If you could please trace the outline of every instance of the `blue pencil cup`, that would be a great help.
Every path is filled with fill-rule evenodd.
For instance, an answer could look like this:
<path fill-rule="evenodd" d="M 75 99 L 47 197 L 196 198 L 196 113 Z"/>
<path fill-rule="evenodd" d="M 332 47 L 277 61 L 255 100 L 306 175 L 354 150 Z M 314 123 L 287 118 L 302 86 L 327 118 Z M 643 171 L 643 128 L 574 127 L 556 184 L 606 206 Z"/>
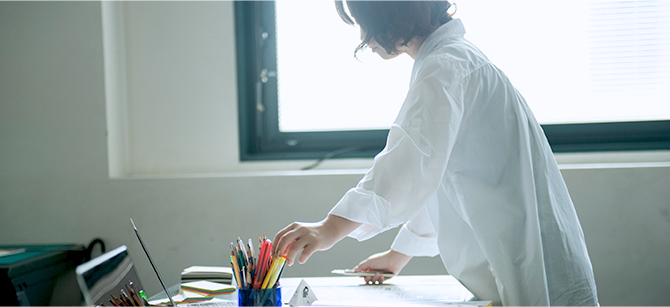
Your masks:
<path fill-rule="evenodd" d="M 282 306 L 281 291 L 281 287 L 280 286 L 267 289 L 238 289 L 238 306 Z"/>

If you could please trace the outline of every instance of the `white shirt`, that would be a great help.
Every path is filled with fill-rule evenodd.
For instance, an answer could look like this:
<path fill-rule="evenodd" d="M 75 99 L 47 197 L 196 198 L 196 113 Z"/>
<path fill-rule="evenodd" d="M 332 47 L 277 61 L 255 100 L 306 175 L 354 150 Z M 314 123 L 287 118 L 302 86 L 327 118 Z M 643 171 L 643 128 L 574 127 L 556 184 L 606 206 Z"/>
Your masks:
<path fill-rule="evenodd" d="M 524 100 L 504 74 L 464 37 L 465 31 L 460 20 L 454 19 L 430 34 L 421 45 L 415 60 L 409 91 L 397 118 L 390 129 L 386 146 L 375 158 L 373 166 L 356 186 L 347 192 L 330 213 L 363 224 L 348 236 L 363 241 L 381 232 L 404 224 L 391 248 L 411 256 L 433 256 L 439 253 L 448 272 L 463 283 L 477 298 L 507 305 L 597 305 L 596 286 L 581 227 L 566 187 L 544 133 Z"/>

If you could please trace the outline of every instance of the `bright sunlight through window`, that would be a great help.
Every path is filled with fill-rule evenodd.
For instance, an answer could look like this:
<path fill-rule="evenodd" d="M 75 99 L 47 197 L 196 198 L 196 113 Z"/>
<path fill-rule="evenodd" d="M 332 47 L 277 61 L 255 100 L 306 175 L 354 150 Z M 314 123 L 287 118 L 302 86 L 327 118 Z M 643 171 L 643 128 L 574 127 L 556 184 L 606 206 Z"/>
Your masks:
<path fill-rule="evenodd" d="M 481 49 L 510 79 L 527 101 L 541 124 L 659 120 L 670 119 L 670 37 L 670 0 L 612 1 L 493 1 L 459 0 L 454 18 L 462 19 L 467 32 L 465 37 Z M 388 129 L 395 118 L 408 90 L 413 60 L 406 55 L 390 60 L 384 60 L 367 50 L 358 53 L 358 59 L 353 57 L 353 51 L 360 42 L 359 29 L 342 22 L 336 12 L 332 1 L 280 1 L 276 5 L 279 124 L 281 132 Z"/>

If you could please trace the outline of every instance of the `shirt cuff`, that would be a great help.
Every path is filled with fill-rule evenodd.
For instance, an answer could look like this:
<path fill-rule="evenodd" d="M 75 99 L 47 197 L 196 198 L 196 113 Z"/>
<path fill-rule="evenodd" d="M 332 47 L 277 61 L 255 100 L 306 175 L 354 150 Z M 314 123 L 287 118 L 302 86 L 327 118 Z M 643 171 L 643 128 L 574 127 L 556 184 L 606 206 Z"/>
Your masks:
<path fill-rule="evenodd" d="M 366 240 L 384 231 L 401 225 L 403 222 L 390 214 L 390 203 L 380 196 L 371 191 L 357 187 L 349 190 L 335 206 L 331 210 L 329 214 L 336 215 L 352 221 L 362 223 L 358 228 L 347 236 L 357 239 L 359 241 Z"/>
<path fill-rule="evenodd" d="M 411 231 L 405 223 L 398 233 L 391 247 L 392 250 L 396 251 L 409 256 L 427 256 L 432 257 L 438 255 L 439 251 L 436 236 L 428 237 L 419 236 Z"/>

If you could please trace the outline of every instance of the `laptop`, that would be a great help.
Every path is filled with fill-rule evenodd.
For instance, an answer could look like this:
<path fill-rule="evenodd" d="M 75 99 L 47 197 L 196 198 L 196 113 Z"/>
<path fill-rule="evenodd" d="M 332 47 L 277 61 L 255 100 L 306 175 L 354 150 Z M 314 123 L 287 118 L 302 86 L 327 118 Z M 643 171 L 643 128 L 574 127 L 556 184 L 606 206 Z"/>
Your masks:
<path fill-rule="evenodd" d="M 127 295 L 130 303 L 133 303 L 134 295 L 137 295 L 143 288 L 135 269 L 134 264 L 127 250 L 127 246 L 123 245 L 113 250 L 105 253 L 89 261 L 78 266 L 75 271 L 78 283 L 85 301 L 88 306 L 116 305 L 112 300 L 116 298 L 123 299 L 121 292 Z M 196 307 L 212 307 L 237 306 L 237 301 L 224 301 L 220 300 L 209 302 L 176 304 L 171 297 L 159 272 L 140 236 L 138 231 L 132 219 L 130 219 L 138 239 L 168 298 L 172 306 Z"/>
<path fill-rule="evenodd" d="M 77 280 L 86 304 L 90 306 L 104 305 L 109 306 L 112 294 L 117 298 L 122 290 L 129 295 L 129 288 L 133 289 L 136 293 L 142 289 L 140 281 L 134 267 L 134 264 L 128 253 L 126 245 L 123 245 L 76 267 L 75 271 Z"/>

